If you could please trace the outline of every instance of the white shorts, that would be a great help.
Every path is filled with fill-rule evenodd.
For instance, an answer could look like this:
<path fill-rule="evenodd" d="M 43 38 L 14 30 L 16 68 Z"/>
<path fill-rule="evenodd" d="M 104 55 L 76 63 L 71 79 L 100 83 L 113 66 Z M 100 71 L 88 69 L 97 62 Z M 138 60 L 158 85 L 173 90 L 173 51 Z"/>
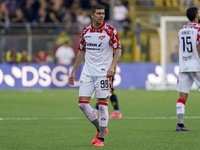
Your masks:
<path fill-rule="evenodd" d="M 179 72 L 179 77 L 177 83 L 177 91 L 185 93 L 189 93 L 190 90 L 193 84 L 194 81 L 197 86 L 200 92 L 200 72 Z"/>
<path fill-rule="evenodd" d="M 96 90 L 97 98 L 106 98 L 111 96 L 111 79 L 110 79 L 105 76 L 97 77 L 91 77 L 84 74 L 82 74 L 81 77 L 79 89 L 79 97 L 89 97 L 93 98 L 95 93 L 95 89 Z"/>

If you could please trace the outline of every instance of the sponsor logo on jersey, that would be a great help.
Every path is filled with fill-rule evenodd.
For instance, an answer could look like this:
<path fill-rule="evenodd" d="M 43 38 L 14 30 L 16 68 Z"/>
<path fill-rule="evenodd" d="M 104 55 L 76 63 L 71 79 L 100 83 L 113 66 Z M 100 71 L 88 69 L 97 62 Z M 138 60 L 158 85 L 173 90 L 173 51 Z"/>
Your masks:
<path fill-rule="evenodd" d="M 91 38 L 91 36 L 85 36 L 85 38 Z"/>
<path fill-rule="evenodd" d="M 88 50 L 100 50 L 100 48 L 85 48 Z"/>
<path fill-rule="evenodd" d="M 100 47 L 102 43 L 102 42 L 97 46 Z"/>
<path fill-rule="evenodd" d="M 89 50 L 100 50 L 99 46 L 100 47 L 102 43 L 102 41 L 100 44 L 92 43 L 86 43 L 86 47 L 87 45 L 86 49 Z M 95 49 L 95 47 L 96 47 L 96 48 Z"/>
<path fill-rule="evenodd" d="M 88 46 L 96 47 L 98 45 L 95 43 L 86 43 L 87 47 Z"/>
<path fill-rule="evenodd" d="M 100 36 L 98 37 L 102 40 L 105 36 Z"/>
<path fill-rule="evenodd" d="M 184 62 L 185 61 L 190 60 L 192 56 L 187 56 L 189 57 L 183 57 Z"/>

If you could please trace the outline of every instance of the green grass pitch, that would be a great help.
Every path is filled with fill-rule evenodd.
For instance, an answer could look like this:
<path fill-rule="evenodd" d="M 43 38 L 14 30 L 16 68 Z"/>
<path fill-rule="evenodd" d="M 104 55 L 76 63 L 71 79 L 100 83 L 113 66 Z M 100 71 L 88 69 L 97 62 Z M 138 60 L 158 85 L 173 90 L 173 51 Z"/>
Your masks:
<path fill-rule="evenodd" d="M 0 150 L 91 150 L 95 149 L 114 150 L 199 150 L 200 148 L 199 140 L 200 136 L 200 93 L 196 90 L 191 91 L 186 106 L 186 110 L 184 122 L 186 126 L 193 130 L 190 132 L 176 132 L 176 111 L 175 107 L 178 96 L 178 91 L 157 91 L 135 90 L 124 90 L 117 89 L 116 91 L 119 101 L 119 106 L 123 116 L 122 119 L 110 119 L 108 125 L 109 132 L 105 137 L 105 146 L 101 148 L 92 146 L 91 142 L 94 137 L 96 132 L 95 128 L 86 118 L 78 106 L 78 90 L 66 90 L 32 90 L 0 91 Z M 93 108 L 95 105 L 96 99 L 91 99 L 90 103 Z M 113 109 L 109 101 L 109 113 L 112 113 Z"/>

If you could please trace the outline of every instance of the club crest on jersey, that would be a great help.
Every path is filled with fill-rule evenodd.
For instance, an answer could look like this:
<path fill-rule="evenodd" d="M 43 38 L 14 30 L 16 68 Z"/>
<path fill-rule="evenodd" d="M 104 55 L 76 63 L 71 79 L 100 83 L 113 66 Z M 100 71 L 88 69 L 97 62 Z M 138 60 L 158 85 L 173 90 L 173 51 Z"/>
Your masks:
<path fill-rule="evenodd" d="M 105 36 L 100 36 L 98 37 L 102 40 Z"/>

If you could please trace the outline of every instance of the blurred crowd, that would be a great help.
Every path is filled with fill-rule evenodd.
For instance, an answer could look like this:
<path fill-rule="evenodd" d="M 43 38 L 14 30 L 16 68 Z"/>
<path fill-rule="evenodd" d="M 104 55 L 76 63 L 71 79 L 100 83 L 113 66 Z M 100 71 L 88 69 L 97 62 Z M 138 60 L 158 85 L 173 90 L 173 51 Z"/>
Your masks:
<path fill-rule="evenodd" d="M 79 30 L 80 32 L 84 26 L 89 25 L 92 21 L 90 15 L 90 8 L 97 4 L 104 6 L 105 10 L 105 21 L 109 21 L 109 0 L 0 0 L 0 28 L 10 29 L 12 23 L 23 23 L 30 22 L 28 23 L 38 24 L 51 23 L 57 25 L 61 24 L 65 24 L 64 32 L 70 31 L 71 26 L 75 23 L 78 24 Z M 34 62 L 38 63 L 43 64 L 51 62 L 56 63 L 66 65 L 72 64 L 76 55 L 76 51 L 70 46 L 70 42 L 67 38 L 66 41 L 62 41 L 58 44 L 53 53 L 53 59 L 52 56 L 52 52 L 50 55 L 45 48 L 46 46 L 37 50 L 39 53 L 29 56 L 30 53 L 27 48 L 16 47 L 16 45 L 10 48 L 11 45 L 8 45 L 9 49 L 6 49 L 5 60 L 8 63 L 27 63 Z M 117 23 L 115 27 L 119 30 L 126 30 L 130 27 L 127 26 L 127 21 L 130 22 L 128 17 L 128 4 L 127 0 L 115 0 L 114 11 L 114 19 Z"/>
<path fill-rule="evenodd" d="M 62 65 L 70 65 L 74 63 L 75 58 L 75 54 L 74 50 L 71 46 L 71 39 L 68 37 L 62 37 L 64 38 L 59 38 L 56 42 L 61 44 L 59 46 L 55 48 L 54 53 L 54 58 L 47 52 L 45 48 L 42 48 L 35 54 L 36 55 L 31 57 L 28 53 L 28 49 L 26 48 L 25 47 L 22 51 L 18 51 L 15 47 L 11 47 L 6 53 L 6 63 L 12 64 L 19 63 L 29 64 L 30 63 L 38 63 L 42 65 L 50 63 L 56 63 Z M 55 58 L 55 62 L 51 61 Z"/>
<path fill-rule="evenodd" d="M 105 20 L 109 19 L 109 0 L 0 0 L 0 22 L 1 26 L 3 24 L 5 28 L 8 28 L 10 23 L 22 22 L 39 23 L 53 23 L 57 25 L 60 23 L 66 23 L 67 26 L 70 27 L 70 23 L 77 22 L 84 26 L 85 25 L 89 25 L 87 24 L 91 23 L 91 19 L 89 16 L 89 11 L 92 6 L 98 4 L 102 5 L 106 8 Z M 125 0 L 126 1 L 120 0 L 116 0 L 117 3 L 118 1 L 126 7 L 129 3 Z"/>
<path fill-rule="evenodd" d="M 74 35 L 74 33 L 78 33 L 76 26 L 75 31 L 71 30 L 74 24 L 73 23 L 78 24 L 79 31 L 81 31 L 83 27 L 91 23 L 90 8 L 94 5 L 99 4 L 105 7 L 105 21 L 109 23 L 110 0 L 0 0 L 0 29 L 4 29 L 0 31 L 0 35 L 6 29 L 11 30 L 11 23 L 24 23 L 28 22 L 34 24 L 44 24 L 46 29 L 46 23 L 52 23 L 56 27 L 60 27 L 59 24 L 64 24 L 65 27 L 61 29 L 59 28 L 58 32 L 63 31 L 63 30 L 70 35 Z M 29 56 L 30 52 L 25 48 L 23 49 L 24 45 L 22 46 L 19 44 L 13 44 L 15 40 L 11 40 L 7 39 L 8 43 L 4 45 L 4 51 L 6 52 L 1 54 L 3 59 L 2 62 L 15 63 L 26 63 L 35 62 L 43 64 L 51 62 L 61 64 L 67 65 L 73 63 L 76 53 L 76 47 L 70 48 L 68 43 L 62 42 L 53 47 L 53 56 L 47 52 L 52 52 L 45 46 L 46 42 L 42 46 L 34 47 L 32 51 L 34 51 L 31 56 Z M 132 27 L 129 17 L 129 5 L 130 0 L 114 0 L 114 11 L 113 15 L 115 23 L 115 28 L 122 33 L 126 37 L 127 32 L 125 31 L 130 31 L 131 25 Z M 172 0 L 134 0 L 136 6 L 154 6 L 160 1 L 164 7 L 168 2 L 172 2 Z M 182 2 L 183 5 L 191 6 L 195 5 L 194 0 L 182 0 L 184 1 L 177 0 L 178 3 Z M 172 62 L 177 61 L 177 56 L 176 52 L 171 56 Z M 73 45 L 77 45 L 77 40 L 73 40 Z M 50 27 L 48 31 L 52 31 Z M 42 30 L 38 30 L 39 34 Z M 130 53 L 127 53 L 129 57 L 130 57 Z M 9 47 L 12 45 L 12 48 Z"/>
<path fill-rule="evenodd" d="M 169 5 L 170 4 L 177 3 L 178 5 L 189 6 L 193 6 L 195 5 L 195 1 L 194 3 L 195 0 L 136 0 L 136 5 L 143 6 L 152 6 L 156 5 L 156 2 L 162 4 L 160 5 L 166 6 L 168 2 Z"/>

